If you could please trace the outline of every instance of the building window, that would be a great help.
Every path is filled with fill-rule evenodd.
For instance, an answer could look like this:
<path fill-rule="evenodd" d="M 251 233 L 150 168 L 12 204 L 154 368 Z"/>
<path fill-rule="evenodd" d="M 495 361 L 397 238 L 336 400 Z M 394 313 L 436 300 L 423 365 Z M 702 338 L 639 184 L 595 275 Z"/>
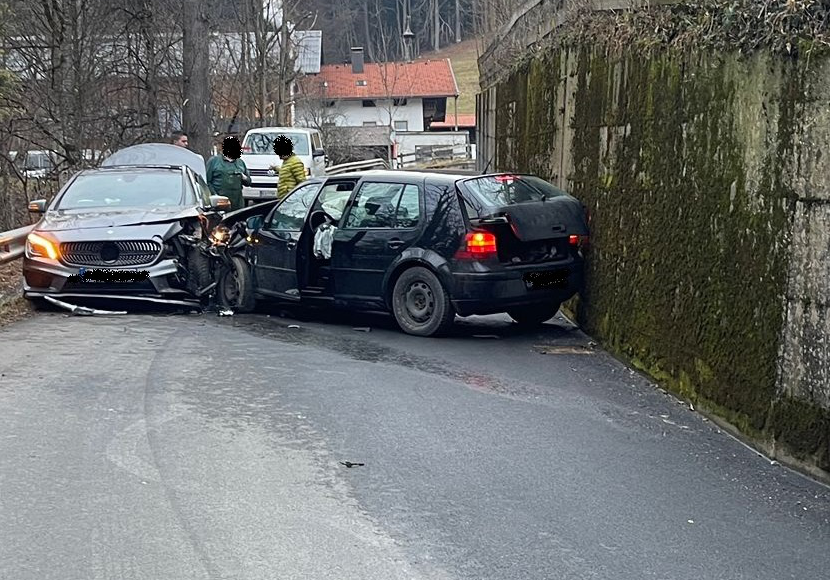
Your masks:
<path fill-rule="evenodd" d="M 395 98 L 397 99 L 393 99 L 393 106 L 406 106 L 407 104 L 407 99 L 405 98 Z"/>
<path fill-rule="evenodd" d="M 377 122 L 373 121 L 364 121 L 363 124 L 364 127 L 373 127 L 377 126 Z"/>
<path fill-rule="evenodd" d="M 401 131 L 403 132 L 408 131 L 408 121 L 395 121 L 394 123 L 394 127 L 395 131 Z"/>
<path fill-rule="evenodd" d="M 362 106 L 365 107 L 375 107 L 376 105 L 374 100 L 363 100 L 362 102 Z"/>
<path fill-rule="evenodd" d="M 362 79 L 356 81 L 356 86 L 367 86 L 367 81 Z"/>

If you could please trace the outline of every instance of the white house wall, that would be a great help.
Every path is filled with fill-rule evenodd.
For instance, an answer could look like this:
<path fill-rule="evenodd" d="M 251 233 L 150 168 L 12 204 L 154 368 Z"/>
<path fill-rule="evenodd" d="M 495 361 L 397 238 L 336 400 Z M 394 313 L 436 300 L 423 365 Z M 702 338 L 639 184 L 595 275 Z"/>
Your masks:
<path fill-rule="evenodd" d="M 381 126 L 389 126 L 389 113 L 391 112 L 393 121 L 406 121 L 408 125 L 407 131 L 424 131 L 423 114 L 423 101 L 419 98 L 409 98 L 406 105 L 393 106 L 392 101 L 382 100 L 375 100 L 377 107 L 363 107 L 361 100 L 349 101 L 336 101 L 334 107 L 328 108 L 326 113 L 337 126 L 362 126 L 369 121 Z"/>

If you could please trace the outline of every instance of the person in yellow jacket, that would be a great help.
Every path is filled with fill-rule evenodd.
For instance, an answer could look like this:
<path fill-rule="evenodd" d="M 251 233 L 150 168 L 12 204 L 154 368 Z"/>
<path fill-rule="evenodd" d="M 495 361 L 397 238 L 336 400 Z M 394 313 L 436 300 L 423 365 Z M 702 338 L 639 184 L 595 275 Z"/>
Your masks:
<path fill-rule="evenodd" d="M 277 196 L 280 201 L 292 190 L 299 184 L 306 180 L 306 170 L 304 165 L 297 155 L 294 154 L 292 141 L 284 135 L 280 135 L 275 139 L 273 149 L 282 161 L 282 165 L 278 168 L 278 177 Z M 275 166 L 271 169 L 277 170 Z"/>

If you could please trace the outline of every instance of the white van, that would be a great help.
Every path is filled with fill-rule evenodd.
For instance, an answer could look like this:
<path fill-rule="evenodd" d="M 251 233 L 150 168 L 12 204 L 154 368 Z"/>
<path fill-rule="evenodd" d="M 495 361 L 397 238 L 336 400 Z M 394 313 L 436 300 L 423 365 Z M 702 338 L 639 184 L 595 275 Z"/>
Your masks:
<path fill-rule="evenodd" d="M 281 134 L 291 139 L 294 146 L 294 152 L 304 164 L 308 176 L 321 176 L 325 174 L 325 153 L 320 132 L 314 129 L 294 127 L 264 127 L 250 130 L 246 133 L 242 145 L 242 158 L 250 173 L 252 180 L 251 186 L 243 186 L 243 198 L 247 201 L 255 201 L 276 199 L 277 191 L 278 173 L 270 169 L 271 166 L 281 167 L 282 161 L 274 152 L 273 147 L 274 140 Z"/>

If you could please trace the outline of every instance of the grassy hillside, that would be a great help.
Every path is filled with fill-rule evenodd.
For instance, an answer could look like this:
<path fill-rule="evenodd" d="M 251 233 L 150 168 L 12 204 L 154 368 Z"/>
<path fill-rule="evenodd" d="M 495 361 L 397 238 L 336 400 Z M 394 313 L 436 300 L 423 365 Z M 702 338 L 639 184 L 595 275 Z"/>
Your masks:
<path fill-rule="evenodd" d="M 458 104 L 458 114 L 475 114 L 475 96 L 479 92 L 478 53 L 476 40 L 468 40 L 445 48 L 438 52 L 423 53 L 422 58 L 430 59 L 441 58 L 450 58 L 460 93 Z M 448 115 L 453 113 L 453 102 L 449 100 L 447 110 Z"/>

